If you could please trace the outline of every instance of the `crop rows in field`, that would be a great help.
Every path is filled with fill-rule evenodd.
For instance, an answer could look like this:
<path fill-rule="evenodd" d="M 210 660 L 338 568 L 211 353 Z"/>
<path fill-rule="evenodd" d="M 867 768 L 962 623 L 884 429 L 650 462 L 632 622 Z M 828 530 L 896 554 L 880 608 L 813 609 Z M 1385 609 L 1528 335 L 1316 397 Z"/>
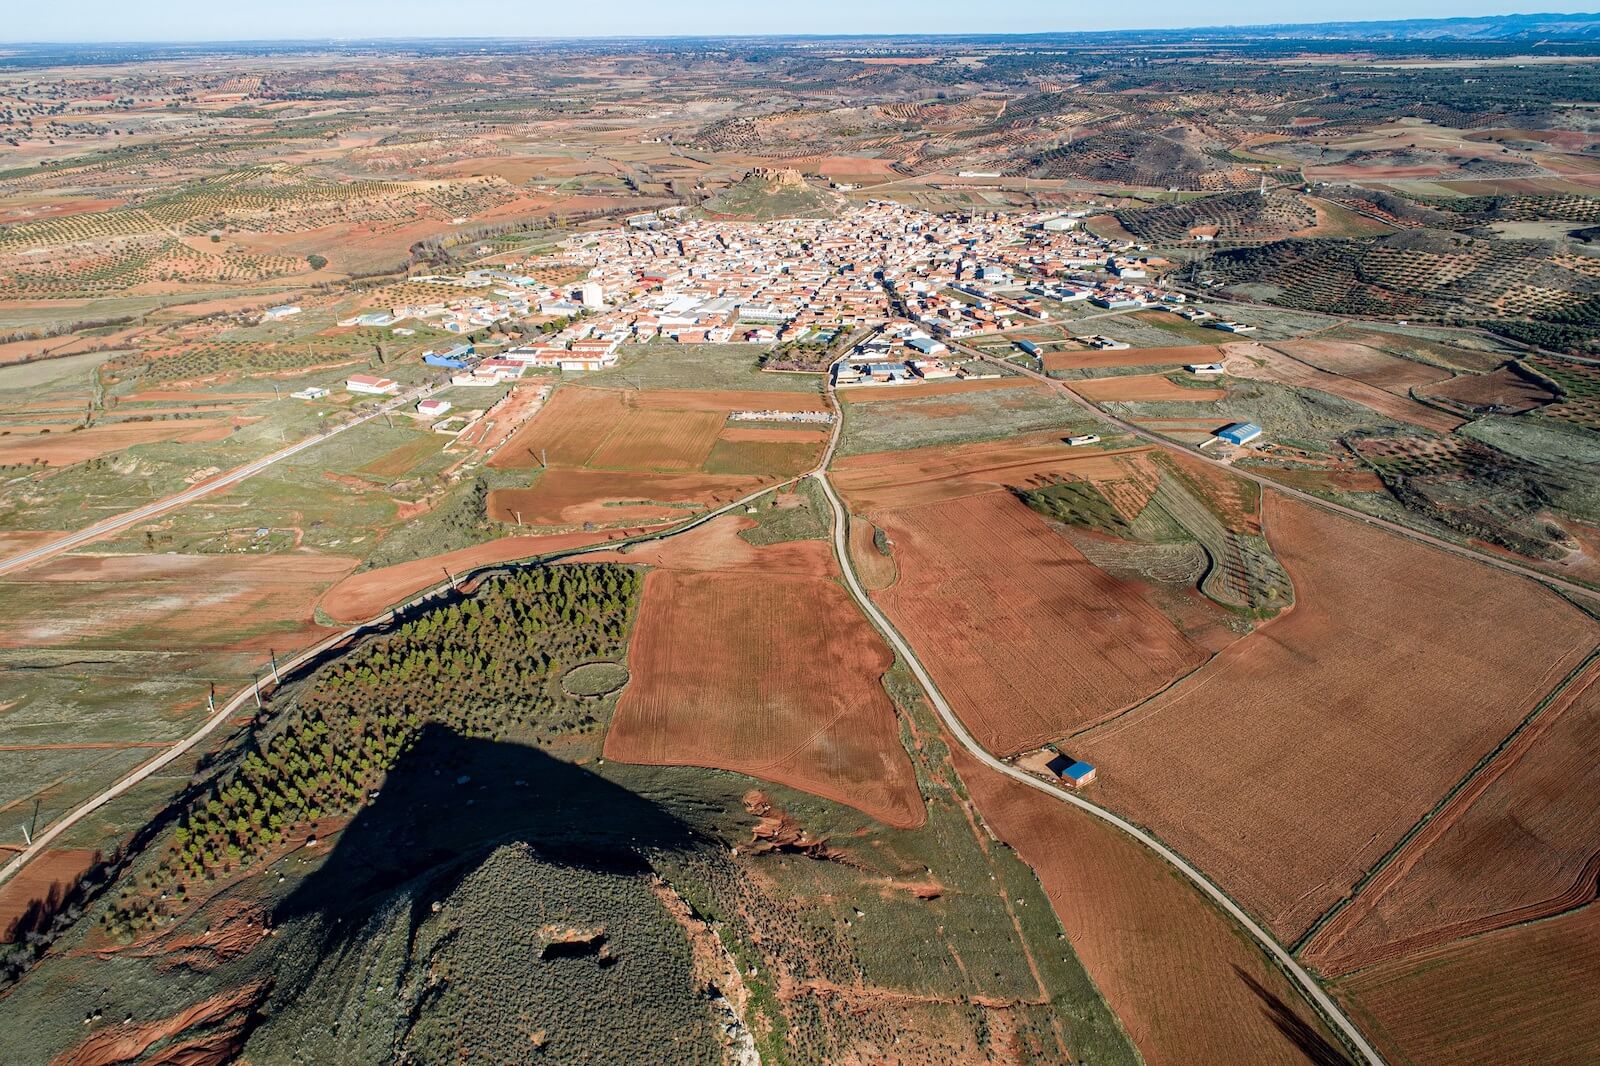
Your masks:
<path fill-rule="evenodd" d="M 1217 238 L 1280 236 L 1316 225 L 1316 211 L 1296 195 L 1278 192 L 1264 197 L 1257 192 L 1240 192 L 1141 209 L 1115 212 L 1116 219 L 1127 229 L 1144 240 L 1166 243 L 1186 241 L 1191 230 L 1197 227 L 1217 227 Z"/>
<path fill-rule="evenodd" d="M 1592 430 L 1600 430 L 1600 367 L 1564 360 L 1536 357 L 1528 360 L 1537 370 L 1558 384 L 1563 392 L 1560 402 L 1543 409 L 1541 414 Z"/>

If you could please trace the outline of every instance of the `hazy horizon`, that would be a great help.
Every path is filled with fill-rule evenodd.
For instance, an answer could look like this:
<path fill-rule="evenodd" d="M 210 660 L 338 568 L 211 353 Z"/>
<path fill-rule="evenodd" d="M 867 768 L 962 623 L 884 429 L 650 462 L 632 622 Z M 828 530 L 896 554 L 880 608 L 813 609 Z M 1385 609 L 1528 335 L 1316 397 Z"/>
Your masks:
<path fill-rule="evenodd" d="M 1059 33 L 1503 16 L 1518 14 L 1585 14 L 1595 3 L 1541 4 L 1533 11 L 1509 11 L 1491 4 L 1448 4 L 1435 0 L 1421 0 L 1401 7 L 1365 0 L 1354 3 L 1318 3 L 1299 9 L 1287 19 L 1281 5 L 1260 0 L 1207 9 L 1165 0 L 1142 6 L 1135 16 L 1121 9 L 1064 10 L 1052 0 L 1018 0 L 997 8 L 940 0 L 880 0 L 866 5 L 845 0 L 816 0 L 804 9 L 762 8 L 735 0 L 697 0 L 693 3 L 664 5 L 643 0 L 615 0 L 602 23 L 587 10 L 542 8 L 451 11 L 420 0 L 350 0 L 336 4 L 298 0 L 241 3 L 225 9 L 197 0 L 170 0 L 155 10 L 103 0 L 89 0 L 69 7 L 13 11 L 0 35 L 1 44 L 82 44 L 419 39 L 912 35 Z"/>

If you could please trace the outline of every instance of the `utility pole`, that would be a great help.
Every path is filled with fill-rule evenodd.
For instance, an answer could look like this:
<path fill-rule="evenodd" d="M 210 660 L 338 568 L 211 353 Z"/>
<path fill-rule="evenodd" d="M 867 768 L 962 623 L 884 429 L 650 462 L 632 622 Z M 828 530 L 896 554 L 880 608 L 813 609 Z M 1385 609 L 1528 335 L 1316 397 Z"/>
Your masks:
<path fill-rule="evenodd" d="M 215 685 L 213 681 L 208 691 L 208 711 L 215 715 L 215 703 L 214 699 L 215 689 Z"/>
<path fill-rule="evenodd" d="M 521 528 L 522 522 L 520 514 L 520 510 L 514 510 L 515 517 L 518 528 Z"/>
<path fill-rule="evenodd" d="M 269 654 L 274 685 L 281 685 L 275 657 L 275 651 L 269 648 Z"/>
<path fill-rule="evenodd" d="M 441 567 L 446 576 L 448 585 L 451 590 L 455 590 L 455 580 L 449 571 L 447 567 Z"/>
<path fill-rule="evenodd" d="M 256 706 L 260 711 L 263 707 L 260 689 L 259 673 L 255 673 L 252 678 L 253 682 L 253 689 Z"/>

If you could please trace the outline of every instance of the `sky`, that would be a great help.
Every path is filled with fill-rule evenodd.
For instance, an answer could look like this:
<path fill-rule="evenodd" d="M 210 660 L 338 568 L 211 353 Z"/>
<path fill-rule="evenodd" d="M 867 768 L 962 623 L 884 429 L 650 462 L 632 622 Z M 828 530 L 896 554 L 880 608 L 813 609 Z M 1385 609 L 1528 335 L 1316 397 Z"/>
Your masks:
<path fill-rule="evenodd" d="M 1290 5 L 1277 0 L 1238 0 L 1211 4 L 1169 0 L 1147 0 L 1139 5 L 1087 4 L 1072 0 L 813 0 L 496 0 L 470 4 L 457 0 L 56 0 L 52 3 L 4 0 L 0 42 L 55 42 L 269 40 L 329 38 L 623 36 L 868 33 L 1007 33 L 1464 16 L 1506 13 L 1505 7 L 1465 0 L 1311 0 Z M 1539 0 L 1531 11 L 1579 12 L 1600 7 L 1596 0 L 1567 5 Z"/>

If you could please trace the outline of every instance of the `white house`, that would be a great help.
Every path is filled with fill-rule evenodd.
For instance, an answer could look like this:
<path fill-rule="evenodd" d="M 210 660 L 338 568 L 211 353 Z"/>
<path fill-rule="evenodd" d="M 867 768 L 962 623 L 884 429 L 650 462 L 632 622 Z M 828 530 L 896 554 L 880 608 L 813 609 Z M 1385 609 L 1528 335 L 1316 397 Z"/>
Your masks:
<path fill-rule="evenodd" d="M 346 382 L 346 390 L 352 393 L 372 395 L 394 395 L 398 390 L 400 385 L 396 381 L 382 377 L 358 374 L 350 376 Z"/>

